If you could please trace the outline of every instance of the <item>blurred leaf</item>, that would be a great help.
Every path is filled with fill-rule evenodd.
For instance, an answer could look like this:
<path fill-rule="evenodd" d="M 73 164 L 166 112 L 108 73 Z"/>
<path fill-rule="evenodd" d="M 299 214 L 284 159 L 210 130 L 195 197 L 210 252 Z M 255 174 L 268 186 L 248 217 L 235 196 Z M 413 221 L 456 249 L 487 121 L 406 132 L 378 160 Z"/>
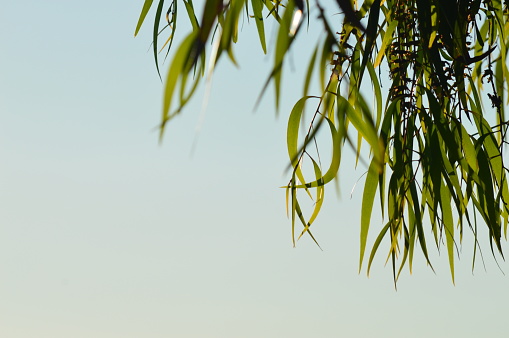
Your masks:
<path fill-rule="evenodd" d="M 265 33 L 263 17 L 262 12 L 263 7 L 262 6 L 262 0 L 251 0 L 252 7 L 253 9 L 254 17 L 256 24 L 260 41 L 264 54 L 268 53 L 267 52 L 266 48 Z"/>
<path fill-rule="evenodd" d="M 286 7 L 283 17 L 281 18 L 280 25 L 277 36 L 277 40 L 276 45 L 274 67 L 271 76 L 274 80 L 275 94 L 275 99 L 276 109 L 278 109 L 280 100 L 280 94 L 281 78 L 283 62 L 287 52 L 294 37 L 290 36 L 290 28 L 291 28 L 294 10 L 293 1 L 290 1 Z"/>
<path fill-rule="evenodd" d="M 192 45 L 196 38 L 196 34 L 195 32 L 188 35 L 186 39 L 182 43 L 176 53 L 167 75 L 164 93 L 162 125 L 160 131 L 160 137 L 163 136 L 165 124 L 170 120 L 172 116 L 170 113 L 174 95 L 178 80 L 183 76 L 187 76 L 189 71 L 188 67 L 189 57 Z"/>

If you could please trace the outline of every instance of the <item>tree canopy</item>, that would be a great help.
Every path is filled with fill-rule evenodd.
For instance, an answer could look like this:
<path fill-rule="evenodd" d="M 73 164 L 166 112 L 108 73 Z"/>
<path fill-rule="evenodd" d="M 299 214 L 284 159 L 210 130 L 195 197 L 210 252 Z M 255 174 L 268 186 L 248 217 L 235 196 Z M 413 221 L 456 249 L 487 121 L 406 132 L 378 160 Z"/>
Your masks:
<path fill-rule="evenodd" d="M 504 157 L 509 123 L 504 112 L 508 100 L 506 81 L 509 77 L 507 63 L 509 16 L 507 5 L 499 0 L 367 0 L 363 1 L 339 0 L 332 4 L 339 15 L 330 15 L 319 0 L 204 0 L 200 18 L 192 0 L 158 0 L 153 25 L 153 50 L 158 73 L 160 49 L 175 49 L 165 80 L 163 111 L 160 131 L 162 136 L 166 124 L 183 110 L 203 78 L 224 55 L 235 63 L 234 45 L 240 37 L 239 22 L 242 16 L 254 19 L 263 53 L 272 49 L 274 61 L 267 73 L 268 79 L 262 92 L 272 83 L 277 110 L 281 93 L 281 79 L 288 53 L 307 24 L 322 27 L 305 68 L 304 93 L 288 114 L 287 145 L 291 171 L 286 191 L 294 241 L 306 234 L 312 237 L 312 226 L 322 206 L 325 186 L 337 177 L 344 147 L 353 147 L 359 159 L 367 162 L 361 214 L 359 270 L 367 260 L 367 273 L 385 237 L 389 242 L 387 260 L 391 262 L 395 282 L 406 264 L 411 270 L 416 246 L 432 268 L 428 253 L 430 239 L 437 248 L 446 247 L 453 283 L 455 254 L 465 231 L 474 238 L 474 262 L 479 248 L 478 234 L 480 229 L 487 229 L 492 254 L 503 257 L 502 238 L 507 236 L 509 191 Z M 330 163 L 322 167 L 316 138 L 319 132 L 331 134 L 332 155 Z M 367 251 L 367 240 L 376 199 L 384 220 L 372 247 Z M 193 28 L 176 48 L 172 45 L 177 31 L 177 17 L 183 11 Z M 270 20 L 278 27 L 273 46 L 267 44 L 265 27 Z M 145 0 L 136 29 L 136 35 L 154 4 L 152 0 Z M 312 74 L 318 74 L 321 88 L 319 92 L 309 93 Z M 312 209 L 306 214 L 302 198 L 311 198 Z M 388 90 L 380 85 L 387 73 L 391 82 Z M 362 147 L 369 147 L 369 155 L 363 155 Z M 306 113 L 311 114 L 310 122 L 304 123 Z M 297 233 L 297 224 L 303 225 Z"/>

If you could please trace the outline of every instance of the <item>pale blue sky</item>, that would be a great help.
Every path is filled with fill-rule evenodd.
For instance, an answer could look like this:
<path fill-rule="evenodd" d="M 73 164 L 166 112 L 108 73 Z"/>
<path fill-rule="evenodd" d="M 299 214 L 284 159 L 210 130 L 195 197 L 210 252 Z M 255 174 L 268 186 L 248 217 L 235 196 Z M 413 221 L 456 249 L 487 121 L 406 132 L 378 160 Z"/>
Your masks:
<path fill-rule="evenodd" d="M 157 76 L 149 49 L 151 28 L 147 25 L 136 40 L 132 35 L 143 1 L 93 1 L 4 1 L 0 15 L 0 215 L 0 338 L 158 337 L 506 337 L 507 280 L 494 263 L 485 239 L 486 273 L 481 265 L 471 274 L 471 240 L 465 240 L 462 259 L 457 262 L 457 286 L 451 284 L 446 257 L 433 254 L 436 276 L 417 255 L 413 276 L 405 272 L 395 292 L 389 267 L 384 267 L 385 246 L 376 262 L 370 278 L 357 273 L 361 183 L 350 200 L 349 191 L 364 169 L 350 170 L 349 157 L 345 158 L 341 200 L 336 197 L 332 185 L 314 233 L 325 251 L 321 251 L 306 237 L 292 248 L 283 190 L 278 187 L 287 183 L 285 137 L 286 114 L 301 91 L 302 73 L 287 73 L 280 117 L 276 119 L 270 94 L 255 113 L 251 111 L 272 59 L 261 54 L 252 25 L 244 25 L 245 40 L 236 48 L 241 67 L 239 71 L 222 60 L 201 131 L 196 137 L 203 92 L 199 92 L 189 109 L 170 124 L 162 146 L 155 130 L 160 118 L 162 86 Z M 312 36 L 300 42 L 306 50 L 315 43 Z M 197 147 L 191 157 L 191 144 L 197 139 Z M 509 271 L 507 263 L 500 262 L 504 272 Z M 296 68 L 301 54 L 294 53 Z"/>

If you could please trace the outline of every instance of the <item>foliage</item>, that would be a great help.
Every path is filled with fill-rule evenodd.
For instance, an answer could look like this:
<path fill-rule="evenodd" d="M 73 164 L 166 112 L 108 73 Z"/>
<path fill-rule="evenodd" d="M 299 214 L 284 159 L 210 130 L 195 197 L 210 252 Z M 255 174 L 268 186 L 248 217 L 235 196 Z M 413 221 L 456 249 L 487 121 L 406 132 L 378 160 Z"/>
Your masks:
<path fill-rule="evenodd" d="M 369 161 L 362 201 L 359 269 L 365 259 L 368 232 L 377 193 L 385 223 L 376 238 L 367 258 L 367 273 L 383 239 L 388 238 L 388 260 L 392 265 L 395 282 L 407 262 L 411 271 L 416 245 L 429 263 L 428 242 L 431 237 L 437 247 L 446 246 L 453 283 L 455 249 L 462 240 L 465 228 L 474 236 L 474 261 L 478 247 L 478 221 L 488 229 L 492 254 L 502 254 L 501 237 L 507 235 L 509 191 L 503 154 L 508 126 L 505 111 L 507 91 L 505 83 L 509 76 L 507 61 L 509 23 L 507 6 L 499 0 L 370 0 L 360 1 L 338 0 L 334 5 L 343 15 L 328 15 L 320 1 L 286 0 L 206 0 L 199 21 L 192 0 L 158 1 L 153 30 L 153 51 L 158 66 L 158 39 L 164 29 L 170 28 L 166 44 L 170 49 L 176 32 L 178 8 L 182 3 L 193 28 L 175 52 L 166 78 L 161 133 L 169 120 L 182 111 L 206 71 L 211 71 L 224 54 L 236 63 L 233 47 L 239 37 L 239 21 L 242 15 L 254 18 L 263 52 L 267 50 L 265 27 L 269 20 L 278 26 L 274 47 L 274 62 L 266 86 L 272 83 L 275 89 L 276 109 L 279 104 L 282 73 L 288 52 L 306 23 L 323 27 L 311 55 L 303 83 L 305 95 L 295 104 L 288 118 L 287 143 L 292 172 L 287 188 L 287 199 L 294 233 L 297 223 L 302 223 L 303 229 L 299 237 L 308 233 L 312 238 L 311 227 L 322 206 L 325 185 L 336 179 L 344 146 L 353 146 L 359 160 L 362 145 L 369 146 Z M 317 156 L 308 151 L 320 129 L 331 134 L 333 153 L 330 165 L 324 171 Z M 315 200 L 310 217 L 305 217 L 298 191 L 304 191 Z M 322 92 L 315 96 L 307 96 L 313 72 L 320 74 Z M 152 0 L 146 0 L 135 33 L 139 30 L 152 4 Z M 314 103 L 310 125 L 302 125 L 308 103 Z M 390 89 L 383 92 L 381 85 L 382 72 L 390 73 Z M 310 166 L 314 175 L 313 179 L 305 178 L 303 166 Z M 161 18 L 166 8 L 166 25 L 161 29 Z M 365 92 L 373 92 L 373 99 L 364 97 Z M 211 63 L 206 68 L 206 53 Z"/>

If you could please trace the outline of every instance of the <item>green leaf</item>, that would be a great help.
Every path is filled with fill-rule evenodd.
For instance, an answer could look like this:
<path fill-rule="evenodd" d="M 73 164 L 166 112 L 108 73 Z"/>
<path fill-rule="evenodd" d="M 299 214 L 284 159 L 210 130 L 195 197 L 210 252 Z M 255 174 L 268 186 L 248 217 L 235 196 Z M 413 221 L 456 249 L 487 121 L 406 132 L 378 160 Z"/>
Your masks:
<path fill-rule="evenodd" d="M 374 156 L 379 167 L 378 171 L 379 171 L 384 161 L 384 148 L 382 140 L 378 137 L 376 129 L 370 116 L 363 112 L 359 109 L 355 109 L 346 99 L 341 96 L 338 96 L 337 100 L 338 102 L 338 114 L 346 113 L 349 120 L 368 143 L 371 146 Z M 339 111 L 344 109 L 346 111 Z"/>
<path fill-rule="evenodd" d="M 185 0 L 183 1 L 190 21 L 194 30 L 199 30 L 200 28 L 197 17 L 196 18 L 194 7 L 192 1 L 187 1 Z"/>
<path fill-rule="evenodd" d="M 293 168 L 298 179 L 304 184 L 305 180 L 301 170 L 299 164 L 300 153 L 298 145 L 299 132 L 301 123 L 301 120 L 306 101 L 313 97 L 309 96 L 305 96 L 297 101 L 293 108 L 291 112 L 288 120 L 287 131 L 287 148 L 289 157 Z"/>
<path fill-rule="evenodd" d="M 169 121 L 172 116 L 170 112 L 176 87 L 178 81 L 183 75 L 186 76 L 189 71 L 188 64 L 191 48 L 196 37 L 196 32 L 191 32 L 181 44 L 177 50 L 171 65 L 167 74 L 166 83 L 164 93 L 162 122 L 160 130 L 160 137 L 163 136 L 165 124 Z"/>
<path fill-rule="evenodd" d="M 478 171 L 477 157 L 475 148 L 470 137 L 470 136 L 462 124 L 461 127 L 461 133 L 462 137 L 461 142 L 463 150 L 466 160 L 471 168 L 476 172 Z"/>
<path fill-rule="evenodd" d="M 370 8 L 369 12 L 370 12 L 369 16 L 368 23 L 365 34 L 365 38 L 366 40 L 364 48 L 364 52 L 361 66 L 359 74 L 359 78 L 358 89 L 360 86 L 365 68 L 368 63 L 368 61 L 371 57 L 372 51 L 376 38 L 378 34 L 378 25 L 380 9 L 380 0 L 375 0 Z"/>
<path fill-rule="evenodd" d="M 375 240 L 371 250 L 370 256 L 368 262 L 367 273 L 369 277 L 369 275 L 371 266 L 376 253 L 381 243 L 387 232 L 390 227 L 391 223 L 389 221 L 382 229 L 379 234 Z"/>
<path fill-rule="evenodd" d="M 375 101 L 376 112 L 375 113 L 376 120 L 375 125 L 375 129 L 378 130 L 381 121 L 382 115 L 382 97 L 381 86 L 372 63 L 368 61 L 367 66 L 367 67 L 372 83 L 372 87 L 374 91 Z"/>
<path fill-rule="evenodd" d="M 375 60 L 374 65 L 375 68 L 379 66 L 385 53 L 387 49 L 387 46 L 392 42 L 393 38 L 393 34 L 398 24 L 398 20 L 395 20 L 391 21 L 384 35 L 382 42 L 380 46 L 379 52 Z"/>
<path fill-rule="evenodd" d="M 481 209 L 479 210 L 484 218 L 490 231 L 490 235 L 495 242 L 499 251 L 502 252 L 500 240 L 501 239 L 500 216 L 498 208 L 494 207 L 497 205 L 493 188 L 494 186 L 491 174 L 490 165 L 490 161 L 483 150 L 481 148 L 477 153 L 477 157 L 479 165 L 479 178 L 481 182 L 478 186 L 479 200 Z"/>
<path fill-rule="evenodd" d="M 360 247 L 359 273 L 361 269 L 367 241 L 368 234 L 372 212 L 374 200 L 376 194 L 379 175 L 378 169 L 379 165 L 373 158 L 369 167 L 365 183 L 363 196 L 362 200 L 361 215 Z"/>
<path fill-rule="evenodd" d="M 157 53 L 158 55 L 158 43 L 159 27 L 159 23 L 161 19 L 162 12 L 164 3 L 164 0 L 160 0 L 157 8 L 154 21 L 153 34 L 153 39 L 152 43 L 153 47 L 153 53 L 156 67 L 159 77 L 161 77 L 159 66 L 158 58 Z"/>
<path fill-rule="evenodd" d="M 454 284 L 455 277 L 454 270 L 454 231 L 452 211 L 450 204 L 451 195 L 449 190 L 446 185 L 442 183 L 440 189 L 440 203 L 442 211 L 444 229 L 446 238 L 447 249 L 452 280 Z"/>
<path fill-rule="evenodd" d="M 257 28 L 260 41 L 264 54 L 268 53 L 267 52 L 266 47 L 265 34 L 264 25 L 264 21 L 262 12 L 263 6 L 262 0 L 251 0 L 252 7 L 254 15 L 254 19 L 256 23 Z"/>
<path fill-rule="evenodd" d="M 154 0 L 145 0 L 142 10 L 139 17 L 137 25 L 135 31 L 134 35 L 135 37 L 138 33 L 152 5 L 153 1 Z"/>
<path fill-rule="evenodd" d="M 304 230 L 301 233 L 297 239 L 298 241 L 307 231 L 309 234 L 309 228 L 314 221 L 318 215 L 321 209 L 323 203 L 324 197 L 324 190 L 325 190 L 323 185 L 319 185 L 316 189 L 316 194 L 315 205 L 311 216 L 307 222 L 305 222 Z M 315 173 L 316 180 L 319 180 L 322 176 L 321 170 L 316 161 L 311 158 L 313 165 Z"/>
<path fill-rule="evenodd" d="M 289 1 L 286 7 L 285 11 L 281 20 L 280 25 L 277 36 L 277 40 L 276 45 L 274 67 L 271 76 L 274 80 L 276 110 L 278 109 L 280 100 L 280 91 L 282 71 L 283 63 L 284 59 L 294 37 L 290 37 L 290 32 L 294 11 L 294 1 Z"/>
<path fill-rule="evenodd" d="M 300 185 L 295 186 L 298 188 L 309 188 L 321 186 L 330 182 L 336 177 L 340 165 L 341 157 L 341 151 L 342 139 L 335 127 L 333 123 L 327 118 L 323 118 L 328 124 L 330 129 L 332 140 L 333 149 L 332 150 L 332 156 L 331 163 L 328 170 L 320 179 Z"/>
<path fill-rule="evenodd" d="M 304 226 L 305 228 L 305 232 L 310 236 L 317 246 L 321 249 L 321 248 L 315 237 L 313 235 L 309 229 L 309 225 L 306 222 L 303 216 L 303 214 L 299 204 L 296 199 L 295 207 L 296 213 L 299 219 Z"/>

